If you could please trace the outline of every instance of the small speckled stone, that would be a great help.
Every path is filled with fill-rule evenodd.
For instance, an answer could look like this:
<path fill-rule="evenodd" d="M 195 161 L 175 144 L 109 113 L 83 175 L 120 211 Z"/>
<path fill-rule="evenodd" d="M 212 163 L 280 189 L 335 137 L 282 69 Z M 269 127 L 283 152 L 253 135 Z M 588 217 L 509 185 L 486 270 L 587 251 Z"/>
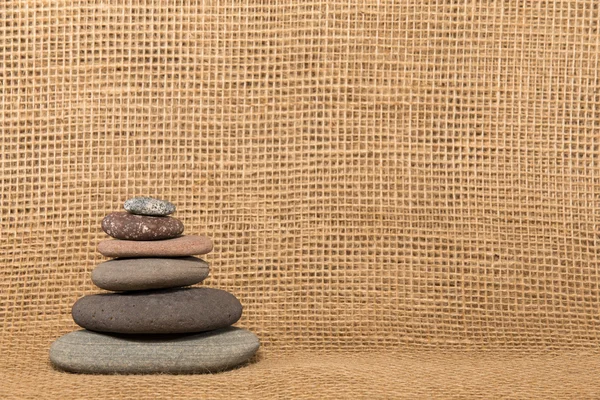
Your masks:
<path fill-rule="evenodd" d="M 147 197 L 135 197 L 127 200 L 124 204 L 124 209 L 130 213 L 139 215 L 160 216 L 166 216 L 174 213 L 176 209 L 175 205 L 168 201 Z"/>
<path fill-rule="evenodd" d="M 207 278 L 209 274 L 209 266 L 205 261 L 194 257 L 184 257 L 182 258 L 134 258 L 116 259 L 100 263 L 92 272 L 91 278 L 94 284 L 103 289 L 115 291 L 129 291 L 181 287 L 196 284 Z"/>
<path fill-rule="evenodd" d="M 189 333 L 209 331 L 229 326 L 238 321 L 242 313 L 242 306 L 238 299 L 232 294 L 222 290 L 204 287 L 171 289 L 162 290 L 88 295 L 81 298 L 73 305 L 72 314 L 74 321 L 82 327 L 93 331 L 117 333 L 146 334 L 161 333 Z"/>
<path fill-rule="evenodd" d="M 204 236 L 188 235 L 172 239 L 152 241 L 109 240 L 106 240 L 99 243 L 97 249 L 103 255 L 109 257 L 180 257 L 205 254 L 211 252 L 213 248 L 213 244 L 210 238 Z"/>
<path fill-rule="evenodd" d="M 140 241 L 161 240 L 174 238 L 182 234 L 184 230 L 184 226 L 182 222 L 177 219 L 170 217 L 160 217 L 137 215 L 130 214 L 126 212 L 114 212 L 106 216 L 103 220 L 101 226 L 105 233 L 115 238 L 125 240 L 136 240 Z"/>
<path fill-rule="evenodd" d="M 83 330 L 72 332 L 57 339 L 50 348 L 50 361 L 57 367 L 68 372 L 100 374 L 195 373 L 216 372 L 232 368 L 249 360 L 259 348 L 259 339 L 251 332 L 237 327 L 229 327 L 224 329 L 198 334 L 170 335 L 126 335 L 104 334 Z"/>

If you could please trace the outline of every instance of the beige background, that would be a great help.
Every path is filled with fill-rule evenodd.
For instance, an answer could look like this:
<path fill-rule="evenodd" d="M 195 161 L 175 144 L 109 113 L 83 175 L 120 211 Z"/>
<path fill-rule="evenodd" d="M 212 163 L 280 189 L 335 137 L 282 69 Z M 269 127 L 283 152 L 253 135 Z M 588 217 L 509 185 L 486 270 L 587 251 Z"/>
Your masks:
<path fill-rule="evenodd" d="M 8 398 L 33 397 L 42 392 L 52 398 L 104 395 L 116 397 L 278 397 L 543 397 L 600 397 L 596 384 L 600 328 L 599 293 L 600 96 L 599 91 L 600 10 L 596 1 L 311 1 L 7 0 L 0 5 L 0 353 L 5 364 L 0 376 L 0 396 Z M 142 193 L 173 200 L 188 233 L 207 234 L 215 240 L 215 251 L 206 257 L 212 268 L 207 285 L 232 291 L 246 307 L 239 325 L 257 332 L 263 344 L 257 363 L 244 369 L 210 377 L 81 377 L 51 370 L 46 351 L 53 339 L 77 328 L 70 318 L 70 307 L 79 296 L 95 292 L 89 273 L 103 259 L 94 248 L 105 237 L 99 226 L 104 214 L 119 209 L 126 198 Z"/>

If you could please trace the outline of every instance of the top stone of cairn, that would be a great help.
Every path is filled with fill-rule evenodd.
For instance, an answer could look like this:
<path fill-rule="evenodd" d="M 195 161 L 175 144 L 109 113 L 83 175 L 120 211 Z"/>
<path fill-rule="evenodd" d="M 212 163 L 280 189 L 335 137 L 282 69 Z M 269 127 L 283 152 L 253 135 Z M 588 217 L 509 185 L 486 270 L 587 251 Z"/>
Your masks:
<path fill-rule="evenodd" d="M 135 197 L 127 200 L 124 204 L 124 208 L 127 212 L 138 215 L 159 216 L 166 216 L 174 213 L 176 209 L 175 205 L 168 201 L 143 196 L 141 197 Z"/>

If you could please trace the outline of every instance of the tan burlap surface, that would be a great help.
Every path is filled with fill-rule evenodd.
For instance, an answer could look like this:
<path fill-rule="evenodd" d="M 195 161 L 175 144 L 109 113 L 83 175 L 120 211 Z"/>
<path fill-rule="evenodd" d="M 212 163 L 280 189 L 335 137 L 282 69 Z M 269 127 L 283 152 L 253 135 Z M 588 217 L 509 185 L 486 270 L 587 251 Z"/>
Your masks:
<path fill-rule="evenodd" d="M 475 397 L 486 398 L 600 398 L 597 376 L 600 372 L 600 240 L 600 4 L 596 1 L 508 1 L 114 0 L 2 0 L 0 8 L 0 398 L 355 398 Z M 52 370 L 46 349 L 55 338 L 77 328 L 70 318 L 70 306 L 80 296 L 98 291 L 91 283 L 90 271 L 103 259 L 94 248 L 105 236 L 99 226 L 104 214 L 119 209 L 126 198 L 143 193 L 173 200 L 188 232 L 212 236 L 216 250 L 206 257 L 213 267 L 207 285 L 232 291 L 246 307 L 239 325 L 255 331 L 264 345 L 254 363 L 245 368 L 211 376 L 78 376 Z"/>

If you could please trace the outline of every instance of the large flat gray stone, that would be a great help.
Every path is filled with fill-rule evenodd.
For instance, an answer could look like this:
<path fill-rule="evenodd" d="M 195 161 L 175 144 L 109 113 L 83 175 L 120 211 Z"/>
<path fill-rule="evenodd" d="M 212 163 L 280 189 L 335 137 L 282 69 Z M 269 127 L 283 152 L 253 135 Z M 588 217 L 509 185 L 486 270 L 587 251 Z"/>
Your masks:
<path fill-rule="evenodd" d="M 70 372 L 100 374 L 194 373 L 215 372 L 232 368 L 249 360 L 259 348 L 259 340 L 252 332 L 234 327 L 229 327 L 224 329 L 198 334 L 174 335 L 126 335 L 104 334 L 83 330 L 67 334 L 56 340 L 50 348 L 50 360 L 56 367 Z"/>
<path fill-rule="evenodd" d="M 74 321 L 82 327 L 92 331 L 116 333 L 141 334 L 187 333 L 203 332 L 223 328 L 231 325 L 238 321 L 242 314 L 242 306 L 238 299 L 232 294 L 222 290 L 204 287 L 168 289 L 159 290 L 89 295 L 81 298 L 73 305 L 72 314 Z"/>
<path fill-rule="evenodd" d="M 181 258 L 144 258 L 116 259 L 100 263 L 92 272 L 91 277 L 94 284 L 103 289 L 114 291 L 129 291 L 181 287 L 196 284 L 207 278 L 209 274 L 209 266 L 205 261 L 194 257 L 183 257 Z"/>

